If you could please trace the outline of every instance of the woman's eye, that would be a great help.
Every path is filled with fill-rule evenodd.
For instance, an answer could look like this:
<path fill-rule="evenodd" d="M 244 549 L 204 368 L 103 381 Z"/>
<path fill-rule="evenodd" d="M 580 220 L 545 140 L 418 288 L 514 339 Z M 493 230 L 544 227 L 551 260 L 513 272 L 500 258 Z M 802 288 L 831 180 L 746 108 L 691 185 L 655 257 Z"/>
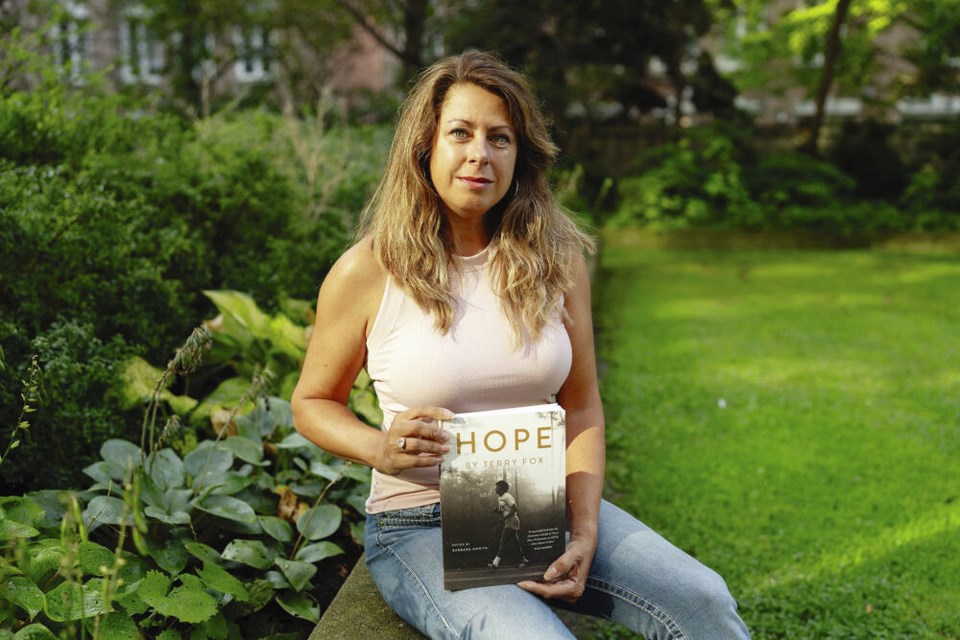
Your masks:
<path fill-rule="evenodd" d="M 468 138 L 468 132 L 464 129 L 453 129 L 450 134 L 454 138 L 460 140 Z"/>
<path fill-rule="evenodd" d="M 502 134 L 495 134 L 491 139 L 494 144 L 500 147 L 508 146 L 511 142 L 509 136 Z"/>

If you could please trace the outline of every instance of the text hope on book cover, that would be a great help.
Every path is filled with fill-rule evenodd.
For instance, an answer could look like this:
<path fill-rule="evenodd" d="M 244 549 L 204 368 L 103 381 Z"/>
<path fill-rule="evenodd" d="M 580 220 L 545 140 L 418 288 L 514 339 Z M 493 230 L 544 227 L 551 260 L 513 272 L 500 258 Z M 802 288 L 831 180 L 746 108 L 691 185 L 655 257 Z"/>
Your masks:
<path fill-rule="evenodd" d="M 451 590 L 496 584 L 512 584 L 522 580 L 540 579 L 548 566 L 564 551 L 566 530 L 565 487 L 565 413 L 558 404 L 460 414 L 440 425 L 451 433 L 450 450 L 441 465 L 440 480 L 444 573 L 444 587 Z"/>

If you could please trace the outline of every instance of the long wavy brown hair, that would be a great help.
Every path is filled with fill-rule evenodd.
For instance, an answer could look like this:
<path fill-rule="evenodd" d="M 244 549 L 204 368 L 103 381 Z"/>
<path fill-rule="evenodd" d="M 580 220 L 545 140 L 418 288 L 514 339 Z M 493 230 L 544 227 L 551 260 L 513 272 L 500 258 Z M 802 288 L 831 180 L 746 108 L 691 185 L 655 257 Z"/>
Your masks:
<path fill-rule="evenodd" d="M 456 305 L 450 289 L 453 243 L 438 195 L 429 176 L 429 162 L 443 101 L 450 86 L 473 83 L 503 99 L 517 137 L 518 152 L 513 184 L 508 193 L 485 217 L 495 250 L 492 265 L 492 282 L 519 344 L 525 336 L 535 340 L 553 313 L 563 313 L 560 296 L 572 286 L 574 270 L 584 251 L 593 251 L 594 243 L 556 202 L 547 177 L 559 151 L 550 136 L 539 102 L 527 78 L 487 52 L 469 51 L 440 60 L 422 72 L 400 109 L 395 133 L 382 180 L 361 216 L 357 238 L 372 237 L 375 257 L 401 288 L 423 309 L 434 315 L 437 328 L 444 333 L 450 328 Z"/>

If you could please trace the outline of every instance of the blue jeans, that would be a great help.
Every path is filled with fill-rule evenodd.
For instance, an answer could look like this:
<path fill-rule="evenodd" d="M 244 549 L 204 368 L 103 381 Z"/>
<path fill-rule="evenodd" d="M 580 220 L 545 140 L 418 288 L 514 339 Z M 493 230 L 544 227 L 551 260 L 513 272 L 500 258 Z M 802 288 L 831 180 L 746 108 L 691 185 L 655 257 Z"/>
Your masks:
<path fill-rule="evenodd" d="M 749 638 L 749 632 L 736 612 L 736 604 L 719 575 L 670 543 L 628 513 L 605 501 L 601 505 L 598 546 L 583 597 L 574 605 L 560 605 L 575 611 L 612 620 L 651 639 L 673 639 L 708 640 L 724 638 Z M 384 599 L 403 619 L 432 639 L 573 639 L 572 634 L 544 600 L 511 584 L 452 591 L 443 589 L 439 504 L 420 507 L 368 515 L 365 540 L 367 564 Z"/>

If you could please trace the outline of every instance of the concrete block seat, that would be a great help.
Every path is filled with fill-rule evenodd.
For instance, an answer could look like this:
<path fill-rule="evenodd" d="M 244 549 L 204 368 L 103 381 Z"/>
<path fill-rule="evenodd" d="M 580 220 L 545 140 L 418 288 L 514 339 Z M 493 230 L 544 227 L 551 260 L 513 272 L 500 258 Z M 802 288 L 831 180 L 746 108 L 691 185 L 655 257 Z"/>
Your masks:
<path fill-rule="evenodd" d="M 348 577 L 310 635 L 309 640 L 424 640 L 424 636 L 401 619 L 381 598 L 365 562 L 365 557 L 361 556 Z M 578 639 L 587 640 L 595 637 L 596 631 L 593 620 L 588 617 L 557 609 L 558 614 Z"/>

